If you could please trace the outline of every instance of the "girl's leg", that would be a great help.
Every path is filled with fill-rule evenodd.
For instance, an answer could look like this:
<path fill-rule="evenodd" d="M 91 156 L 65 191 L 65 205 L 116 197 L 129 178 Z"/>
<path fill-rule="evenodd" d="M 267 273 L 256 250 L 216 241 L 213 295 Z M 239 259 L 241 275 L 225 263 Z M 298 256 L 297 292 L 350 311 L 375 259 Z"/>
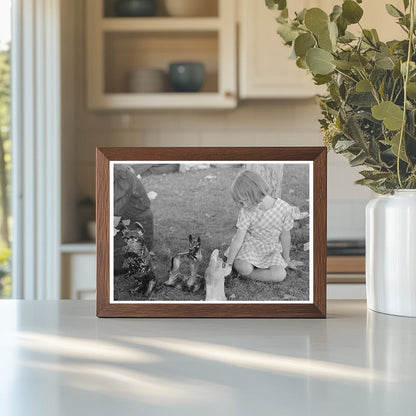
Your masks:
<path fill-rule="evenodd" d="M 247 277 L 253 272 L 254 268 L 254 266 L 247 261 L 239 259 L 236 259 L 233 264 L 234 269 L 241 275 Z"/>
<path fill-rule="evenodd" d="M 272 266 L 267 269 L 262 269 L 256 268 L 246 277 L 256 280 L 268 282 L 269 281 L 275 282 L 279 282 L 283 281 L 286 277 L 286 269 L 281 266 Z"/>
<path fill-rule="evenodd" d="M 263 281 L 282 282 L 286 277 L 286 270 L 281 266 L 273 266 L 267 269 L 262 269 L 256 268 L 251 264 L 247 261 L 238 259 L 236 259 L 233 265 L 236 271 L 241 275 L 255 280 Z"/>

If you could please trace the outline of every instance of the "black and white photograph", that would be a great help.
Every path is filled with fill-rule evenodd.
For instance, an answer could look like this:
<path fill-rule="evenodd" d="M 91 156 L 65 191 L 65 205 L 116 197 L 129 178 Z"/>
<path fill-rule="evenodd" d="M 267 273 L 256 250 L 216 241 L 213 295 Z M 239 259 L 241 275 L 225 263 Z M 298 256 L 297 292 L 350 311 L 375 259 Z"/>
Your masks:
<path fill-rule="evenodd" d="M 313 236 L 313 191 L 312 187 L 313 163 L 308 161 L 238 162 L 176 162 L 111 161 L 110 166 L 110 256 L 110 303 L 173 302 L 230 302 L 313 303 L 313 298 Z"/>

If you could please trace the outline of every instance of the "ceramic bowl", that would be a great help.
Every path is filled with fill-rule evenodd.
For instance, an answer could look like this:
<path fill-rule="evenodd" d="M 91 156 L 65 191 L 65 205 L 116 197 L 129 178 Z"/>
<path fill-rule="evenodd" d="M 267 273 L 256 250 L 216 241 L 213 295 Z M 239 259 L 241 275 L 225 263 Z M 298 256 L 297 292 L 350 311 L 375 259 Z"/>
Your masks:
<path fill-rule="evenodd" d="M 157 9 L 157 4 L 156 0 L 118 0 L 114 5 L 114 9 L 116 16 L 123 17 L 147 17 L 156 15 Z"/>
<path fill-rule="evenodd" d="M 167 75 L 165 71 L 160 69 L 144 68 L 137 68 L 130 71 L 128 79 L 128 91 L 132 93 L 161 93 L 167 91 Z"/>
<path fill-rule="evenodd" d="M 169 79 L 173 89 L 178 92 L 196 92 L 200 90 L 204 82 L 205 78 L 205 68 L 203 63 L 199 62 L 183 61 L 185 62 L 174 62 L 169 65 Z"/>

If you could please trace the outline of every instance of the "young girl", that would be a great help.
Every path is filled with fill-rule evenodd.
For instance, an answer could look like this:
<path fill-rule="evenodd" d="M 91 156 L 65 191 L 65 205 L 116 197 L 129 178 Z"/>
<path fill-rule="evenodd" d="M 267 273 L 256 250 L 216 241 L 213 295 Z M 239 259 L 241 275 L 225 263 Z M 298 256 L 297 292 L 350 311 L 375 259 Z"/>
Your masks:
<path fill-rule="evenodd" d="M 270 190 L 268 184 L 257 174 L 251 171 L 244 171 L 237 177 L 232 186 L 232 198 L 241 207 L 236 225 L 237 231 L 226 254 L 228 264 L 234 266 L 237 272 L 243 276 L 262 281 L 270 281 L 279 282 L 284 280 L 286 276 L 286 268 L 291 264 L 290 255 L 291 238 L 290 231 L 293 226 L 292 210 L 289 204 L 282 200 L 269 195 Z"/>

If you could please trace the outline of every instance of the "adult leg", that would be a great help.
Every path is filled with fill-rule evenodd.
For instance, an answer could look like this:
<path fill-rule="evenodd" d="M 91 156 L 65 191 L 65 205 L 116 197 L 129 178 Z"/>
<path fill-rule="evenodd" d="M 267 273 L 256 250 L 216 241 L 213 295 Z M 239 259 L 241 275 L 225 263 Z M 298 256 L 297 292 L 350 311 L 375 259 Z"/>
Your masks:
<path fill-rule="evenodd" d="M 153 214 L 151 210 L 150 209 L 146 211 L 137 215 L 135 219 L 134 220 L 139 222 L 141 223 L 143 227 L 145 232 L 144 231 L 145 244 L 149 251 L 153 249 L 154 227 Z"/>

